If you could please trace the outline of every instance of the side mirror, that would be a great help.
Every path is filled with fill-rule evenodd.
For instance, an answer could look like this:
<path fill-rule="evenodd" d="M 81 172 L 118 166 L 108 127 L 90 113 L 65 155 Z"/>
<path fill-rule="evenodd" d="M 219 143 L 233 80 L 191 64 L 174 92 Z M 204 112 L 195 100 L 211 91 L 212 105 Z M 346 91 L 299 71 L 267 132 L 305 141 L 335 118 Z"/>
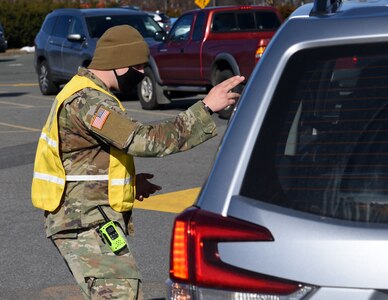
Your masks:
<path fill-rule="evenodd" d="M 69 34 L 67 37 L 68 40 L 74 42 L 83 42 L 85 40 L 84 36 L 83 36 L 80 34 Z"/>
<path fill-rule="evenodd" d="M 158 31 L 156 32 L 155 32 L 154 36 L 154 40 L 157 41 L 162 41 L 166 40 L 167 34 L 165 31 Z"/>

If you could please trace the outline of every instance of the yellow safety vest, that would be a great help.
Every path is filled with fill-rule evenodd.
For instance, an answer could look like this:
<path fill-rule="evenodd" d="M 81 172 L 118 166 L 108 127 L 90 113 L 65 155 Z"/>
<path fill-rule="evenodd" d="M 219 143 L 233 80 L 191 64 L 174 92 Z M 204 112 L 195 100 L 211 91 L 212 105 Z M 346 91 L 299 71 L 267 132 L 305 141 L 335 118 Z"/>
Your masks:
<path fill-rule="evenodd" d="M 111 94 L 98 86 L 91 80 L 86 77 L 76 75 L 63 89 L 57 96 L 45 125 L 43 128 L 38 144 L 34 166 L 34 171 L 32 183 L 32 202 L 35 207 L 51 212 L 55 210 L 59 207 L 65 187 L 66 181 L 108 180 L 108 190 L 109 204 L 115 211 L 122 212 L 132 209 L 135 196 L 135 171 L 133 157 L 119 150 L 114 147 L 110 147 L 110 152 L 109 171 L 107 175 L 66 175 L 60 156 L 59 145 L 59 136 L 58 121 L 59 109 L 64 101 L 79 90 L 89 87 L 100 91 L 107 94 L 115 99 L 123 111 L 125 110 L 119 100 Z"/>

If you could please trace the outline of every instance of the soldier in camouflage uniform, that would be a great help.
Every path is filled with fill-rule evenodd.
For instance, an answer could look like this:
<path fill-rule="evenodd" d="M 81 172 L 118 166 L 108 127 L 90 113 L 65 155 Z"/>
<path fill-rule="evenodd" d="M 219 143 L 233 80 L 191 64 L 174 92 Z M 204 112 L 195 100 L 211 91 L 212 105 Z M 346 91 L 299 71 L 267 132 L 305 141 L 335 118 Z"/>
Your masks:
<path fill-rule="evenodd" d="M 130 26 L 125 25 L 114 27 L 106 31 L 97 44 L 95 54 L 89 68 L 81 68 L 73 81 L 87 79 L 96 85 L 95 88 L 85 87 L 66 98 L 61 106 L 55 102 L 48 120 L 57 117 L 54 113 L 57 108 L 60 158 L 66 174 L 66 182 L 59 206 L 51 211 L 45 210 L 45 225 L 47 237 L 51 238 L 65 260 L 81 289 L 85 299 L 142 299 L 141 276 L 129 246 L 119 253 L 114 253 L 98 234 L 96 228 L 105 221 L 96 206 L 101 206 L 109 218 L 117 223 L 122 235 L 131 234 L 131 210 L 117 211 L 110 206 L 107 180 L 83 180 L 84 176 L 104 176 L 108 173 L 110 157 L 109 150 L 112 147 L 130 156 L 159 157 L 187 150 L 215 136 L 216 127 L 211 115 L 212 111 L 218 111 L 234 103 L 239 94 L 228 91 L 243 81 L 243 77 L 237 76 L 225 81 L 212 89 L 203 101 L 199 101 L 174 119 L 155 125 L 145 125 L 133 119 L 125 112 L 110 90 L 131 91 L 143 77 L 144 64 L 148 62 L 148 47 L 139 33 Z M 133 180 L 135 187 L 133 198 L 141 201 L 162 188 L 149 181 L 151 174 L 137 174 Z M 35 169 L 34 176 L 38 174 Z"/>

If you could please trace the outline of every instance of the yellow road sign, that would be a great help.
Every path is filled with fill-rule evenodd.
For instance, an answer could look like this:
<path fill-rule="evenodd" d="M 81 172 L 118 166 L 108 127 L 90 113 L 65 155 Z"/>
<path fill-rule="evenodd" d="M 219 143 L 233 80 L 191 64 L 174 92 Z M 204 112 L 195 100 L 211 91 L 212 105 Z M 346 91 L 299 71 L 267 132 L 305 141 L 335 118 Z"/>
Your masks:
<path fill-rule="evenodd" d="M 195 4 L 202 9 L 204 8 L 209 4 L 210 0 L 195 0 Z"/>

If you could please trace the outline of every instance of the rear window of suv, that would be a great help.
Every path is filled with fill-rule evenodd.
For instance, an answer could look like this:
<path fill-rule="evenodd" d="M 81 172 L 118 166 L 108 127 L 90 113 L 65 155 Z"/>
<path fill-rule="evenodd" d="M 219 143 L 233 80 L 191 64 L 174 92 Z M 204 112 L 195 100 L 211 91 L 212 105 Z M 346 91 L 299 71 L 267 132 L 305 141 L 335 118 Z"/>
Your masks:
<path fill-rule="evenodd" d="M 305 50 L 296 53 L 288 63 L 277 87 L 255 145 L 243 182 L 241 195 L 280 206 L 332 218 L 369 223 L 388 223 L 388 43 L 368 45 L 356 45 Z"/>
<path fill-rule="evenodd" d="M 280 21 L 278 17 L 274 12 L 270 11 L 246 11 L 242 11 L 224 12 L 215 13 L 213 18 L 212 27 L 212 32 L 226 32 L 251 31 L 272 30 L 276 29 L 281 25 Z"/>
<path fill-rule="evenodd" d="M 143 37 L 154 37 L 156 31 L 162 31 L 161 27 L 150 16 L 146 15 L 113 15 L 109 16 L 99 16 L 87 17 L 86 21 L 89 33 L 92 38 L 100 38 L 103 33 L 109 28 L 114 26 L 126 24 L 131 26 L 137 29 Z"/>

